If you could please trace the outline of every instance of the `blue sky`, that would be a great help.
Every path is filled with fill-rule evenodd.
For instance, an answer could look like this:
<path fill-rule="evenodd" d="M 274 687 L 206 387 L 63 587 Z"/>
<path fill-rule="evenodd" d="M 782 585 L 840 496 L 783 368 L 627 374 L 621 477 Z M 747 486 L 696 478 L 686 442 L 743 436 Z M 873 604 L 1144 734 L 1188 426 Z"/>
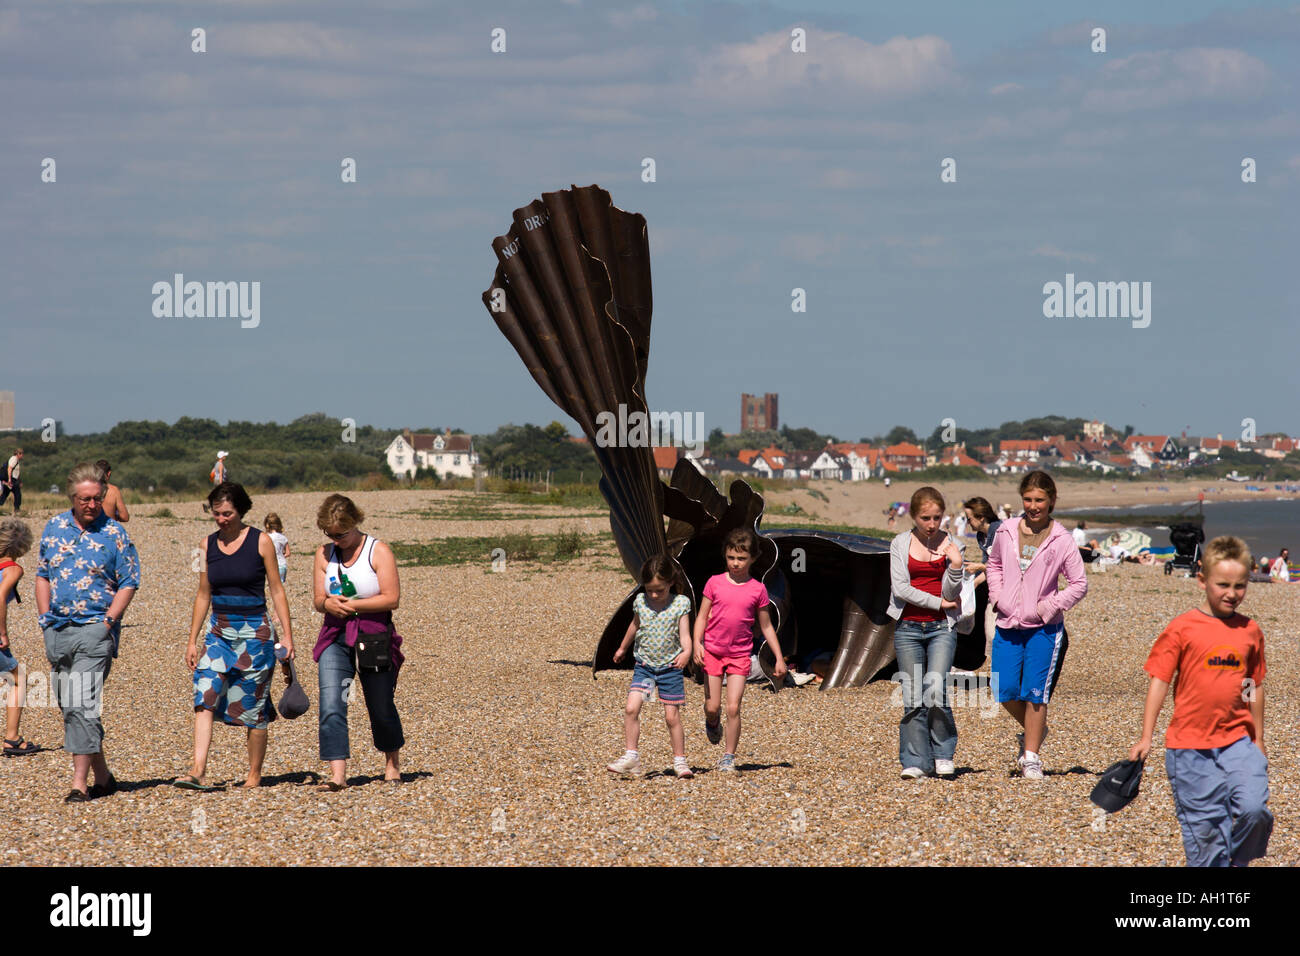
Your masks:
<path fill-rule="evenodd" d="M 1158 431 L 1236 435 L 1247 416 L 1263 431 L 1299 432 L 1295 213 L 1300 185 L 1300 6 L 1268 3 L 676 3 L 513 0 L 478 4 L 288 2 L 11 2 L 0 13 L 0 170 L 4 255 L 0 259 L 0 388 L 16 391 L 20 425 L 53 416 L 78 433 L 130 418 L 287 420 L 315 410 L 384 426 L 451 424 L 475 431 L 558 418 L 479 302 L 495 268 L 490 240 L 507 229 L 513 209 L 556 187 L 597 182 L 649 222 L 655 302 L 648 394 L 651 409 L 703 412 L 707 428 L 737 429 L 740 392 L 779 392 L 782 420 L 854 439 L 904 423 L 925 434 L 946 417 L 971 428 L 1056 412 Z M 261 282 L 261 324 L 242 330 L 237 319 L 155 318 L 151 286 L 180 272 L 189 280 Z M 1046 319 L 1043 285 L 1075 280 L 1151 282 L 1151 326 L 1139 330 L 1123 319 Z M 340 182 L 342 158 L 356 158 L 357 183 Z M 506 29 L 506 53 L 490 52 L 492 28 Z M 207 53 L 191 52 L 192 28 L 206 29 Z M 57 182 L 40 181 L 42 158 L 56 159 Z M 807 31 L 807 53 L 790 51 L 793 28 Z M 1256 160 L 1257 182 L 1241 182 L 1242 158 Z M 1105 54 L 1089 50 L 1096 26 L 1107 30 Z M 657 181 L 641 182 L 642 158 L 655 158 Z M 793 288 L 806 290 L 807 312 L 791 313 Z M 943 158 L 956 160 L 956 182 L 939 181 Z"/>

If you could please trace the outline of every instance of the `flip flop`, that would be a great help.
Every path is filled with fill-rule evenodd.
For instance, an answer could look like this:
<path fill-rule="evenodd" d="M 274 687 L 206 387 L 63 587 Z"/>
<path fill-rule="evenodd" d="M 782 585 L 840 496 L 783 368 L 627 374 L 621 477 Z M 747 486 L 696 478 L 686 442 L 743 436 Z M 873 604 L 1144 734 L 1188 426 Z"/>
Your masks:
<path fill-rule="evenodd" d="M 213 792 L 218 790 L 218 787 L 203 784 L 198 778 L 192 775 L 186 775 L 173 780 L 173 786 L 182 789 L 203 792 Z"/>

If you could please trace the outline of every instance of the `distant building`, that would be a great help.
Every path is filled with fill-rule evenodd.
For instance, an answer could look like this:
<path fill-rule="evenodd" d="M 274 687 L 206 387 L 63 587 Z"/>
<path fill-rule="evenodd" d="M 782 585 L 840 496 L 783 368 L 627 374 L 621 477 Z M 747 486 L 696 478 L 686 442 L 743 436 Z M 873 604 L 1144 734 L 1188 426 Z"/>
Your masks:
<path fill-rule="evenodd" d="M 1145 451 L 1149 459 L 1169 463 L 1178 459 L 1180 455 L 1179 448 L 1169 435 L 1131 435 L 1123 442 L 1125 452 L 1134 458 L 1134 461 L 1145 467 L 1150 467 L 1143 463 L 1141 456 L 1136 455 L 1136 450 L 1141 449 Z"/>
<path fill-rule="evenodd" d="M 919 470 L 925 467 L 925 451 L 920 447 L 908 441 L 886 447 L 883 452 L 885 462 L 896 465 L 900 471 L 906 471 Z"/>
<path fill-rule="evenodd" d="M 778 407 L 778 395 L 774 393 L 766 393 L 762 398 L 742 392 L 741 431 L 752 430 L 779 430 Z"/>
<path fill-rule="evenodd" d="M 12 430 L 15 426 L 15 396 L 13 391 L 0 391 L 0 430 Z"/>
<path fill-rule="evenodd" d="M 478 461 L 478 454 L 473 450 L 472 436 L 465 434 L 414 434 L 407 428 L 390 443 L 385 453 L 389 467 L 395 475 L 413 477 L 418 467 L 433 469 L 443 476 L 472 477 Z"/>
<path fill-rule="evenodd" d="M 1084 424 L 1083 428 L 1084 438 L 1094 442 L 1102 442 L 1105 438 L 1107 430 L 1105 423 L 1095 420 Z"/>

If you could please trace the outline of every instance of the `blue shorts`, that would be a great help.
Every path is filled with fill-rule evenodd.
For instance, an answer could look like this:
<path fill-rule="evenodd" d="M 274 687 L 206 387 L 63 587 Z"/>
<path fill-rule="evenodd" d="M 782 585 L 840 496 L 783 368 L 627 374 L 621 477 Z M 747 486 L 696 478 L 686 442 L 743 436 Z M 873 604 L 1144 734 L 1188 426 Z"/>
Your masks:
<path fill-rule="evenodd" d="M 652 689 L 657 688 L 659 701 L 667 705 L 680 705 L 685 703 L 684 679 L 682 670 L 674 667 L 670 664 L 659 667 L 653 667 L 645 664 L 636 660 L 632 683 L 629 693 L 639 693 L 648 698 Z"/>
<path fill-rule="evenodd" d="M 16 670 L 19 666 L 17 660 L 6 650 L 0 650 L 0 673 L 6 673 Z"/>
<path fill-rule="evenodd" d="M 992 658 L 991 669 L 998 702 L 1021 701 L 1047 705 L 1058 677 L 1067 645 L 1062 623 L 1029 629 L 1010 629 L 996 628 L 992 646 Z"/>

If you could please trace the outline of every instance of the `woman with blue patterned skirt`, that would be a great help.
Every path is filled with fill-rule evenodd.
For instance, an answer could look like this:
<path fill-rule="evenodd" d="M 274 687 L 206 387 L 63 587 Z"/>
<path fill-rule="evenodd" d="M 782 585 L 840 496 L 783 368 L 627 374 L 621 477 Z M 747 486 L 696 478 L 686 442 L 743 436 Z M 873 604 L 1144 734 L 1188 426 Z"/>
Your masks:
<path fill-rule="evenodd" d="M 289 676 L 287 660 L 293 657 L 292 627 L 285 592 L 279 578 L 275 548 L 269 536 L 242 521 L 253 504 L 241 484 L 224 481 L 213 489 L 207 498 L 218 530 L 206 538 L 200 548 L 199 583 L 193 610 L 185 663 L 193 669 L 195 736 L 192 771 L 173 782 L 180 788 L 205 791 L 216 789 L 206 783 L 206 766 L 215 718 L 248 731 L 249 772 L 241 787 L 258 787 L 267 746 L 267 725 L 275 716 L 270 689 L 276 662 L 274 647 L 277 638 L 269 619 L 266 598 L 267 585 L 282 628 L 277 640 L 288 650 L 284 671 L 287 685 Z M 201 655 L 197 641 L 210 606 L 211 614 Z"/>

